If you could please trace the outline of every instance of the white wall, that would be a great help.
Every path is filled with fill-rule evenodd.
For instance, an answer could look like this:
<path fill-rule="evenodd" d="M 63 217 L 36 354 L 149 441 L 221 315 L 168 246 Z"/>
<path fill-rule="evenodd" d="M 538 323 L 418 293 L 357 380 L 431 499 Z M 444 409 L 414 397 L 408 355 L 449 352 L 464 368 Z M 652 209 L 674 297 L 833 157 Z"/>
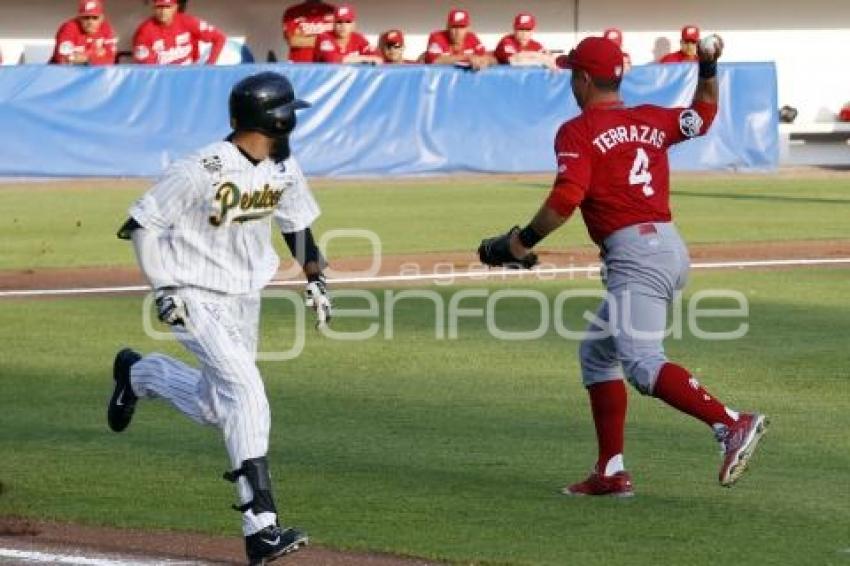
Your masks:
<path fill-rule="evenodd" d="M 547 0 L 528 0 L 522 3 L 505 0 L 354 0 L 359 12 L 361 30 L 374 41 L 379 31 L 398 26 L 408 33 L 408 57 L 414 57 L 423 50 L 428 32 L 443 26 L 446 13 L 453 5 L 470 9 L 474 27 L 488 47 L 494 47 L 499 37 L 509 29 L 514 14 L 519 8 L 533 10 L 539 21 L 538 37 L 548 48 L 569 50 L 582 36 L 599 33 L 604 27 L 615 26 L 624 30 L 625 46 L 636 64 L 650 63 L 665 40 L 677 49 L 679 27 L 689 23 L 699 25 L 707 32 L 719 32 L 727 41 L 726 61 L 777 61 L 780 105 L 789 104 L 800 108 L 799 121 L 831 120 L 840 107 L 850 100 L 850 73 L 846 62 L 850 52 L 850 0 L 715 0 L 708 2 L 673 0 L 576 0 Z M 190 0 L 190 11 L 211 21 L 230 35 L 246 37 L 258 60 L 264 60 L 269 49 L 282 58 L 285 52 L 281 34 L 280 18 L 288 0 Z M 74 13 L 77 0 L 0 0 L 0 46 L 7 61 L 19 59 L 22 38 L 49 40 L 60 22 Z M 134 27 L 151 11 L 143 0 L 106 0 L 107 12 L 121 38 L 121 47 L 127 49 Z"/>

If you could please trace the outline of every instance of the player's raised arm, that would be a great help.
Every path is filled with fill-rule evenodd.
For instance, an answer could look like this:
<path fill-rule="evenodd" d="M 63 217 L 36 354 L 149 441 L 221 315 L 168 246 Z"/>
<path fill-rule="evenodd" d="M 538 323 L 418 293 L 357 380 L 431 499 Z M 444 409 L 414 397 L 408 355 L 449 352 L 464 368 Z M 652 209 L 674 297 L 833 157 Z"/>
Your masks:
<path fill-rule="evenodd" d="M 700 131 L 700 135 L 705 134 L 716 116 L 719 99 L 719 89 L 717 77 L 717 62 L 721 55 L 724 43 L 719 35 L 709 35 L 701 40 L 698 44 L 698 55 L 699 59 L 698 68 L 698 80 L 691 108 L 698 113 L 703 122 Z"/>

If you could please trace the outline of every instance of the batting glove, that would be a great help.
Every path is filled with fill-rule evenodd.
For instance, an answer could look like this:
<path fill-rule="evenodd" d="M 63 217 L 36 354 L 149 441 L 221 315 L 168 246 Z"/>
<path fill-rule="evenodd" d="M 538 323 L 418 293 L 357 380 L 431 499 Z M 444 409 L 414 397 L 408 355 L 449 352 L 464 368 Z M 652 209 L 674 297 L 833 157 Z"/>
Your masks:
<path fill-rule="evenodd" d="M 179 325 L 184 326 L 188 316 L 187 308 L 184 300 L 173 292 L 177 289 L 173 287 L 166 287 L 157 290 L 155 296 L 155 303 L 157 310 L 159 320 L 164 323 L 170 325 Z"/>
<path fill-rule="evenodd" d="M 332 311 L 333 307 L 332 302 L 328 293 L 324 276 L 319 275 L 309 281 L 305 289 L 305 305 L 315 311 L 317 319 L 316 327 L 320 328 L 328 324 L 332 317 Z"/>

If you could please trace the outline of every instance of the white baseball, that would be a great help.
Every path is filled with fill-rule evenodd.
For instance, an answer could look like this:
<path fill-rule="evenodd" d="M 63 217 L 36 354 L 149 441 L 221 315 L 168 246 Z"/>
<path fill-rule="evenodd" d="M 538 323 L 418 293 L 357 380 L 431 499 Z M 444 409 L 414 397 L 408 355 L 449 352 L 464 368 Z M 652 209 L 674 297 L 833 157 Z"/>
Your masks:
<path fill-rule="evenodd" d="M 715 34 L 712 34 L 705 37 L 700 40 L 700 49 L 702 52 L 710 57 L 714 57 L 722 45 L 722 41 L 719 36 Z"/>

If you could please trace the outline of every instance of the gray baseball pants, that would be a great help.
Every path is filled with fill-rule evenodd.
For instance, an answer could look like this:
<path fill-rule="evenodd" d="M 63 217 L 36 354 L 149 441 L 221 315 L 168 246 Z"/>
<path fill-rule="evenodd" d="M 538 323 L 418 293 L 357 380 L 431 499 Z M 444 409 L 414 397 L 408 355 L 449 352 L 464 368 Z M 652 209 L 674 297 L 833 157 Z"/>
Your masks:
<path fill-rule="evenodd" d="M 603 244 L 604 279 L 607 290 L 606 298 L 597 310 L 595 319 L 587 328 L 587 336 L 580 344 L 579 352 L 583 383 L 587 387 L 596 383 L 621 379 L 624 375 L 633 386 L 643 394 L 652 394 L 660 368 L 667 362 L 662 343 L 667 329 L 667 311 L 676 294 L 686 284 L 690 262 L 686 247 L 673 223 L 644 223 L 623 228 L 606 238 Z"/>

